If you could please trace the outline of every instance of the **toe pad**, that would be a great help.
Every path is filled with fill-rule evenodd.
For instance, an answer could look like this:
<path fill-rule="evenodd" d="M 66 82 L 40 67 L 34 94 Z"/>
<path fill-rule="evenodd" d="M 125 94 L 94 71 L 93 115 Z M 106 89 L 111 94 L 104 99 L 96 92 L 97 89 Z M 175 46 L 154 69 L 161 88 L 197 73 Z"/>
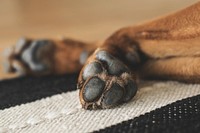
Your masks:
<path fill-rule="evenodd" d="M 83 98 L 86 100 L 84 101 L 91 102 L 95 100 L 100 97 L 102 93 L 105 86 L 105 82 L 100 79 L 96 77 L 92 77 L 94 78 L 89 79 L 88 83 L 87 81 L 85 87 L 83 91 Z"/>

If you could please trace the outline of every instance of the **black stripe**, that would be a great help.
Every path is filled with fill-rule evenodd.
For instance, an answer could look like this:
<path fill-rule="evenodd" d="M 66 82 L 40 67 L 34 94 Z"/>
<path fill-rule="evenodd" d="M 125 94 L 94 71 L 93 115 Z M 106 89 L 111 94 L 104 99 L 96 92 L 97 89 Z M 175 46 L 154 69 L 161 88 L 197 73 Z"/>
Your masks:
<path fill-rule="evenodd" d="M 76 90 L 76 82 L 78 75 L 79 74 L 69 74 L 67 75 L 57 76 L 37 77 L 25 77 L 6 80 L 0 82 L 0 109 L 3 109 L 8 108 L 12 106 L 21 105 L 19 104 L 30 102 L 43 98 L 64 92 Z"/>
<path fill-rule="evenodd" d="M 168 105 L 145 114 L 133 119 L 126 121 L 123 122 L 101 130 L 95 132 L 108 133 L 159 133 L 199 133 L 200 131 L 200 95 L 193 97 L 178 101 Z"/>
<path fill-rule="evenodd" d="M 118 133 L 125 132 L 134 132 L 138 133 L 143 132 L 148 133 L 165 132 L 163 133 L 182 132 L 180 133 L 188 132 L 192 132 L 192 133 L 200 131 L 200 95 L 194 97 L 188 98 L 171 104 L 156 110 L 152 111 L 151 112 L 133 119 L 112 126 L 98 131 L 96 132 L 101 132 L 105 133 L 110 132 Z M 76 81 L 78 74 L 69 74 L 71 75 L 54 76 L 40 77 L 36 78 L 32 77 L 25 77 L 8 80 L 0 81 L 0 109 L 4 109 L 13 106 L 33 101 L 56 94 L 63 92 L 71 91 L 76 90 Z"/>

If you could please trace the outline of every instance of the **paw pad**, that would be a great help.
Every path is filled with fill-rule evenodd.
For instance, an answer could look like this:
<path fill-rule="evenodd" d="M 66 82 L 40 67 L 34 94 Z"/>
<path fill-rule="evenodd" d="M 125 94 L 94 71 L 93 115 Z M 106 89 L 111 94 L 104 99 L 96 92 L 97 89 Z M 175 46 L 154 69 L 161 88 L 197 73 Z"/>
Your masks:
<path fill-rule="evenodd" d="M 88 102 L 91 102 L 95 100 L 100 97 L 103 91 L 105 86 L 105 82 L 98 78 L 98 77 L 94 77 L 90 79 L 89 79 L 84 88 L 83 95 L 84 100 Z"/>
<path fill-rule="evenodd" d="M 110 108 L 113 107 L 122 103 L 130 101 L 133 98 L 137 91 L 137 86 L 135 82 L 135 78 L 127 66 L 119 60 L 107 52 L 105 51 L 99 51 L 94 55 L 95 57 L 94 59 L 86 64 L 80 74 L 79 79 L 78 86 L 80 90 L 80 100 L 82 104 L 85 109 Z"/>
<path fill-rule="evenodd" d="M 85 80 L 90 77 L 95 75 L 96 74 L 101 73 L 103 70 L 103 68 L 102 68 L 100 63 L 96 62 L 91 62 L 93 63 L 88 64 L 85 68 L 83 72 L 83 79 Z"/>
<path fill-rule="evenodd" d="M 106 98 L 102 100 L 104 101 L 102 102 L 103 106 L 107 107 L 115 105 L 120 102 L 120 101 L 122 98 L 124 94 L 123 95 L 124 91 L 123 88 L 116 83 L 115 82 L 105 94 L 104 97 Z"/>

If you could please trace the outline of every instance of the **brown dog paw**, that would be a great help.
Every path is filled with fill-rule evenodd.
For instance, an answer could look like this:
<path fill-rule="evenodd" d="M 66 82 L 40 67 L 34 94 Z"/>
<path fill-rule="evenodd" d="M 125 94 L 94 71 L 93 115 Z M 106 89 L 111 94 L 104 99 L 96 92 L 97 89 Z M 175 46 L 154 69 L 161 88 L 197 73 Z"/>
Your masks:
<path fill-rule="evenodd" d="M 6 56 L 4 66 L 5 70 L 10 73 L 17 73 L 20 75 L 31 75 L 36 76 L 52 74 L 59 74 L 72 73 L 80 71 L 88 56 L 96 49 L 96 45 L 91 45 L 88 43 L 86 43 L 72 39 L 52 40 L 47 39 L 39 40 L 32 40 L 24 38 L 22 38 L 17 42 L 15 46 L 14 46 L 8 50 L 7 49 Z"/>
<path fill-rule="evenodd" d="M 52 63 L 50 59 L 52 53 L 54 49 L 54 44 L 52 41 L 48 40 L 37 40 L 33 41 L 25 38 L 21 38 L 16 44 L 14 47 L 10 48 L 9 52 L 5 53 L 7 54 L 6 57 L 4 67 L 7 72 L 14 72 L 19 74 L 20 75 L 32 74 L 35 75 L 47 73 L 51 68 L 50 68 Z"/>
<path fill-rule="evenodd" d="M 105 51 L 98 51 L 93 55 L 94 57 L 85 65 L 80 74 L 78 83 L 78 87 L 80 90 L 80 100 L 83 107 L 83 108 L 88 109 L 96 109 L 103 108 L 101 109 L 110 108 L 116 106 L 129 101 L 133 98 L 137 91 L 137 87 L 136 83 L 135 78 L 127 66 L 119 60 L 107 52 Z"/>

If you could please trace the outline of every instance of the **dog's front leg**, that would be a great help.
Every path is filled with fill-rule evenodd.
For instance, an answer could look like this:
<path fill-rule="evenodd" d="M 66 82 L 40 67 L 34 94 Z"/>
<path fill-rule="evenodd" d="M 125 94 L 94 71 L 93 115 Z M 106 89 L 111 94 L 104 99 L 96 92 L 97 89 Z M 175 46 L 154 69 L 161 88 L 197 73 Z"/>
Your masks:
<path fill-rule="evenodd" d="M 54 39 L 33 39 L 21 38 L 14 46 L 5 51 L 6 57 L 5 55 L 4 67 L 7 72 L 12 73 L 17 73 L 20 75 L 31 75 L 38 76 L 52 74 L 60 74 L 78 72 L 82 67 L 84 63 L 90 54 L 96 49 L 99 44 L 100 43 L 88 43 L 71 39 L 62 39 L 58 40 Z"/>
<path fill-rule="evenodd" d="M 104 44 L 97 48 L 97 50 L 89 57 L 79 76 L 78 88 L 80 88 L 80 100 L 84 108 L 88 109 L 109 108 L 131 100 L 137 92 L 136 80 L 137 72 L 140 77 L 150 77 L 167 79 L 171 78 L 175 80 L 188 79 L 188 77 L 182 78 L 184 76 L 189 76 L 194 78 L 199 75 L 198 67 L 200 52 L 200 14 L 200 2 L 180 11 L 140 25 L 121 29 L 106 40 Z M 183 66 L 191 64 L 191 67 Z M 191 63 L 192 61 L 196 62 Z"/>

